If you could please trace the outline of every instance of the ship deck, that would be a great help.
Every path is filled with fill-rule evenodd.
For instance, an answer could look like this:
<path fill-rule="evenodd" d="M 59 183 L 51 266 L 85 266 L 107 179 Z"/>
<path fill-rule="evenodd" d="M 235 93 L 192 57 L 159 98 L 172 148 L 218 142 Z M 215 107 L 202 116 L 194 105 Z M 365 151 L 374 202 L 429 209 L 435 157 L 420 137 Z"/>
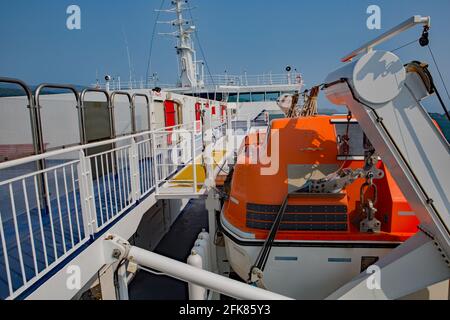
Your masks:
<path fill-rule="evenodd" d="M 162 255 L 182 262 L 186 262 L 193 244 L 202 229 L 208 230 L 208 215 L 203 199 L 195 199 L 190 201 L 166 235 L 158 245 L 154 252 Z M 188 288 L 186 283 L 166 276 L 155 275 L 141 270 L 137 274 L 129 286 L 129 296 L 130 300 L 188 300 Z"/>

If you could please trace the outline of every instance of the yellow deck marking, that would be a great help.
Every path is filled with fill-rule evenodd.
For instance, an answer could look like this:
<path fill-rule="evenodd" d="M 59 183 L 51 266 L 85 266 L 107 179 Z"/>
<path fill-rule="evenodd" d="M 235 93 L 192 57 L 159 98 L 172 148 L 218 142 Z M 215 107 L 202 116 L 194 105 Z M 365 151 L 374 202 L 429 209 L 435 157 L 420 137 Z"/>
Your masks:
<path fill-rule="evenodd" d="M 170 187 L 178 188 L 181 187 L 192 187 L 192 182 L 188 182 L 193 180 L 193 166 L 194 165 L 190 164 L 185 167 L 178 173 L 174 177 L 169 183 Z M 202 160 L 201 156 L 196 158 L 197 189 L 197 191 L 200 191 L 205 181 L 206 177 L 205 169 L 201 164 Z M 213 153 L 214 164 L 213 166 L 214 170 L 221 162 L 226 154 L 226 150 L 214 150 Z"/>

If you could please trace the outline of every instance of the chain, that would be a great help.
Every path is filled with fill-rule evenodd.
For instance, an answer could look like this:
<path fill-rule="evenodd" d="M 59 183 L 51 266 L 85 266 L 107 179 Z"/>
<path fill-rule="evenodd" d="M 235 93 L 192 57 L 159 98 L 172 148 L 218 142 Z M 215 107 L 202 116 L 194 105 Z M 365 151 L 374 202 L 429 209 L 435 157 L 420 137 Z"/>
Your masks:
<path fill-rule="evenodd" d="M 350 151 L 350 138 L 349 133 L 352 117 L 353 119 L 352 113 L 350 110 L 347 116 L 347 122 L 346 133 L 340 138 L 342 139 L 341 144 L 341 151 L 344 156 L 345 154 L 346 160 L 349 155 Z"/>

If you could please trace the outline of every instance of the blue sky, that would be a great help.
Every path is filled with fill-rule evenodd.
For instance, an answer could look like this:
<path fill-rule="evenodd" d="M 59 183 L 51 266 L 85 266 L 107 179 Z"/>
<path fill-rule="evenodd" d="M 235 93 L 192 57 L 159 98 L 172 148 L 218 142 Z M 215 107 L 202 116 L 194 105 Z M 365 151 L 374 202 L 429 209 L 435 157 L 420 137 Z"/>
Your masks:
<path fill-rule="evenodd" d="M 414 14 L 432 15 L 431 44 L 447 83 L 450 83 L 450 0 L 392 0 L 388 1 L 370 0 L 309 1 L 291 0 L 191 0 L 191 5 L 196 7 L 193 13 L 207 60 L 213 73 L 222 73 L 225 69 L 230 73 L 261 73 L 265 72 L 282 73 L 286 65 L 292 65 L 303 73 L 307 86 L 321 83 L 328 73 L 340 65 L 339 58 L 363 43 Z M 146 74 L 149 45 L 156 14 L 153 10 L 160 6 L 161 0 L 0 0 L 0 35 L 2 43 L 0 54 L 0 75 L 20 78 L 31 84 L 43 82 L 62 82 L 86 85 L 95 82 L 96 70 L 102 76 L 107 73 L 127 79 L 129 70 L 123 30 L 127 36 L 136 79 Z M 153 71 L 158 73 L 163 82 L 176 82 L 177 68 L 173 39 L 157 35 L 154 46 Z M 80 5 L 82 12 L 82 31 L 69 31 L 66 27 L 66 8 L 71 4 Z M 366 26 L 366 8 L 372 4 L 380 5 L 382 12 L 382 30 L 368 30 Z M 428 51 L 414 44 L 397 52 L 405 62 L 413 59 L 431 62 Z M 382 49 L 393 49 L 420 36 L 421 29 L 415 28 L 381 46 Z M 167 27 L 159 25 L 158 31 L 168 31 Z M 171 15 L 163 14 L 160 19 L 170 19 Z M 171 0 L 166 0 L 167 7 Z"/>

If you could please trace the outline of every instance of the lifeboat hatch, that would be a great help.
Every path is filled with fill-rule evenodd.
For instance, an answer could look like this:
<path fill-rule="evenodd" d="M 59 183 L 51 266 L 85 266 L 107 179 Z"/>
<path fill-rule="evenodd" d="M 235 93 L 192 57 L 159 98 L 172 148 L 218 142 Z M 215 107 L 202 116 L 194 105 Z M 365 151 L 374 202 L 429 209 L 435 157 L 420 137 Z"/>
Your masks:
<path fill-rule="evenodd" d="M 297 191 L 306 184 L 309 180 L 316 180 L 324 178 L 329 175 L 336 172 L 340 167 L 336 164 L 306 164 L 301 165 L 293 164 L 288 166 L 288 192 L 293 193 Z"/>

